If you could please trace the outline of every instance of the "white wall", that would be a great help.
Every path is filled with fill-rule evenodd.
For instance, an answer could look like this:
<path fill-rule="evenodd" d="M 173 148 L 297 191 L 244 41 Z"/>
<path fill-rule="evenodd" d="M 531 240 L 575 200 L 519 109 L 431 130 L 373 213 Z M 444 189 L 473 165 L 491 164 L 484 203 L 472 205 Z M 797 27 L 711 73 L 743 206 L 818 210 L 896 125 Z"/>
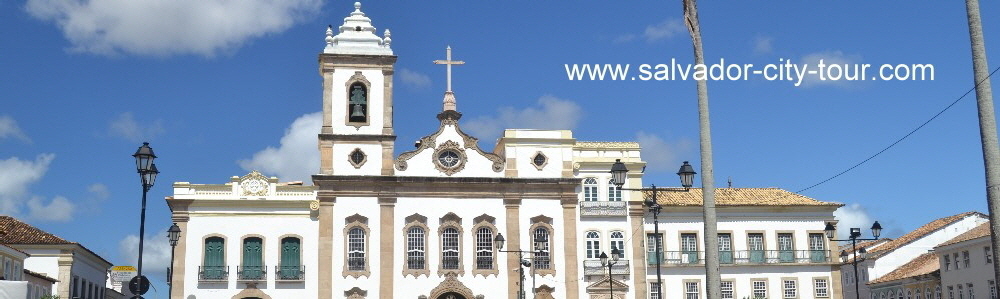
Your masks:
<path fill-rule="evenodd" d="M 955 287 L 957 293 L 957 286 L 962 285 L 965 292 L 964 298 L 969 298 L 968 293 L 968 284 L 972 284 L 976 298 L 990 298 L 990 294 L 989 281 L 994 281 L 994 273 L 993 264 L 986 262 L 986 248 L 991 247 L 990 236 L 979 238 L 937 248 L 936 252 L 941 263 L 941 284 L 944 294 L 947 295 L 947 287 L 951 286 Z M 942 260 L 944 255 L 949 255 L 951 260 L 951 266 L 950 270 L 946 270 Z M 965 267 L 962 253 L 968 251 L 970 258 L 969 267 Z M 958 253 L 962 267 L 956 267 L 956 262 L 954 259 L 954 253 Z M 994 258 L 992 262 L 996 262 Z"/>

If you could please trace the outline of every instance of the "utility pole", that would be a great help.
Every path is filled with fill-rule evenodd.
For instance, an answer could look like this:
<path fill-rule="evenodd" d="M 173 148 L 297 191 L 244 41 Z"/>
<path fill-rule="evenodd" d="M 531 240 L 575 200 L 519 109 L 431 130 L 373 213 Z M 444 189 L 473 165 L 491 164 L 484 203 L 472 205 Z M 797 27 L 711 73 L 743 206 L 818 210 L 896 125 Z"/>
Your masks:
<path fill-rule="evenodd" d="M 998 244 L 998 234 L 1000 234 L 1000 185 L 1000 147 L 998 141 L 991 86 L 988 76 L 989 70 L 986 55 L 981 19 L 978 0 L 966 0 L 967 13 L 971 43 L 974 77 L 980 127 L 980 131 L 986 176 L 986 190 L 989 213 L 993 256 L 998 258 L 1000 251 L 1000 244 Z M 1000 263 L 994 263 L 994 280 L 1000 275 Z"/>
<path fill-rule="evenodd" d="M 707 299 L 721 299 L 721 280 L 719 260 L 717 223 L 715 205 L 715 199 L 714 172 L 713 168 L 710 123 L 706 79 L 697 80 L 698 109 L 700 133 L 701 169 L 704 217 L 706 285 Z M 695 63 L 704 65 L 704 60 L 700 29 L 696 4 L 696 0 L 683 0 L 684 14 L 685 23 L 693 41 Z"/>

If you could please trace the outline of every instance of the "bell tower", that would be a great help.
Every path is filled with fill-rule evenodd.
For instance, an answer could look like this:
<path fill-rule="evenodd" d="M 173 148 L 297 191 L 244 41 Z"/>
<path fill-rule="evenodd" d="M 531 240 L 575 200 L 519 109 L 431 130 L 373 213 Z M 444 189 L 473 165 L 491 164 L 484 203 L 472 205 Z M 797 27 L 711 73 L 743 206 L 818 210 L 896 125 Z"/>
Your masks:
<path fill-rule="evenodd" d="M 376 29 L 362 10 L 360 2 L 355 2 L 353 11 L 338 28 L 328 27 L 325 39 L 326 45 L 319 57 L 319 68 L 323 81 L 323 125 L 319 135 L 320 173 L 330 175 L 392 175 L 394 171 L 392 166 L 394 147 L 392 85 L 394 65 L 397 58 L 391 48 L 390 31 L 386 29 L 382 37 L 376 36 Z"/>

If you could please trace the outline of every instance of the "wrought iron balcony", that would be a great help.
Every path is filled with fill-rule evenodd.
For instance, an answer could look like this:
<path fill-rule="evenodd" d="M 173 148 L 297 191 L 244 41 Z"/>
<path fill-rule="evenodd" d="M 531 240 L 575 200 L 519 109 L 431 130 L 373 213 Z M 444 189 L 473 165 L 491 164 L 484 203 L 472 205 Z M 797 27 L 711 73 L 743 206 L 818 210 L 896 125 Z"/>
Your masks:
<path fill-rule="evenodd" d="M 627 202 L 623 201 L 583 201 L 579 202 L 580 216 L 610 217 L 623 216 L 627 216 Z"/>
<path fill-rule="evenodd" d="M 607 266 L 603 265 L 600 260 L 584 260 L 584 275 L 607 275 L 608 271 Z M 611 266 L 611 275 L 626 275 L 630 274 L 630 265 L 629 260 L 624 259 L 620 259 Z"/>
<path fill-rule="evenodd" d="M 229 266 L 199 266 L 198 275 L 199 281 L 224 281 L 228 280 L 229 270 Z"/>
<path fill-rule="evenodd" d="M 304 281 L 304 272 L 305 265 L 281 265 L 275 267 L 275 281 Z"/>
<path fill-rule="evenodd" d="M 237 266 L 238 278 L 239 281 L 261 281 L 266 280 L 266 266 Z"/>
<path fill-rule="evenodd" d="M 825 250 L 739 250 L 737 251 L 720 251 L 719 256 L 720 264 L 800 264 L 831 263 L 829 252 Z M 660 264 L 667 265 L 704 264 L 704 251 L 664 251 Z M 657 263 L 655 254 L 647 251 L 647 263 L 654 266 Z"/>
<path fill-rule="evenodd" d="M 426 268 L 426 259 L 423 257 L 409 257 L 406 259 L 407 263 L 407 269 L 414 270 L 422 270 Z"/>
<path fill-rule="evenodd" d="M 451 257 L 447 256 L 442 258 L 442 268 L 445 269 L 459 269 L 459 258 L 454 256 Z"/>

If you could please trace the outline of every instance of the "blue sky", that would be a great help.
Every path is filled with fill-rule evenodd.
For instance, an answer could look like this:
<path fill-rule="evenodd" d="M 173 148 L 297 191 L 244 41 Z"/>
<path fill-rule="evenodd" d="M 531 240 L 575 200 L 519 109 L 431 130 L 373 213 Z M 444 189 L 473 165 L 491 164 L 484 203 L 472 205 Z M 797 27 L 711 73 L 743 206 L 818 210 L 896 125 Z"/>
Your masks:
<path fill-rule="evenodd" d="M 221 183 L 254 167 L 284 180 L 305 180 L 317 163 L 300 157 L 315 157 L 315 137 L 321 94 L 317 63 L 327 24 L 339 25 L 354 7 L 349 1 L 168 1 L 0 1 L 0 205 L 0 213 L 11 214 L 65 238 L 82 243 L 117 264 L 134 264 L 128 235 L 137 235 L 141 191 L 131 155 L 143 140 L 152 142 L 161 174 L 150 194 L 147 223 L 151 269 L 163 268 L 169 254 L 163 233 L 171 222 L 162 197 L 171 195 L 171 182 Z M 607 2 L 380 1 L 362 3 L 379 33 L 390 28 L 397 60 L 395 89 L 397 154 L 435 129 L 445 82 L 443 67 L 431 63 L 451 44 L 455 58 L 468 62 L 454 69 L 454 86 L 465 129 L 480 137 L 482 147 L 490 148 L 503 127 L 572 129 L 579 140 L 636 140 L 644 144 L 648 184 L 676 185 L 676 169 L 684 159 L 699 167 L 695 81 L 568 81 L 563 64 L 592 63 L 651 64 L 692 61 L 690 38 L 681 23 L 681 1 L 637 1 L 627 5 Z M 808 82 L 803 86 L 759 79 L 709 82 L 716 181 L 722 187 L 730 177 L 735 187 L 781 187 L 795 192 L 840 172 L 889 145 L 970 89 L 973 81 L 965 9 L 961 2 L 859 3 L 782 1 L 778 2 L 704 2 L 699 6 L 707 61 L 762 65 L 788 58 L 799 64 L 817 58 L 847 63 L 934 64 L 934 81 Z M 888 236 L 897 236 L 933 219 L 972 210 L 986 211 L 983 171 L 974 93 L 905 141 L 850 173 L 804 192 L 807 197 L 850 204 L 843 220 L 867 227 L 873 219 L 881 221 Z M 983 0 L 982 7 L 989 58 L 1000 59 L 1000 3 Z"/>

